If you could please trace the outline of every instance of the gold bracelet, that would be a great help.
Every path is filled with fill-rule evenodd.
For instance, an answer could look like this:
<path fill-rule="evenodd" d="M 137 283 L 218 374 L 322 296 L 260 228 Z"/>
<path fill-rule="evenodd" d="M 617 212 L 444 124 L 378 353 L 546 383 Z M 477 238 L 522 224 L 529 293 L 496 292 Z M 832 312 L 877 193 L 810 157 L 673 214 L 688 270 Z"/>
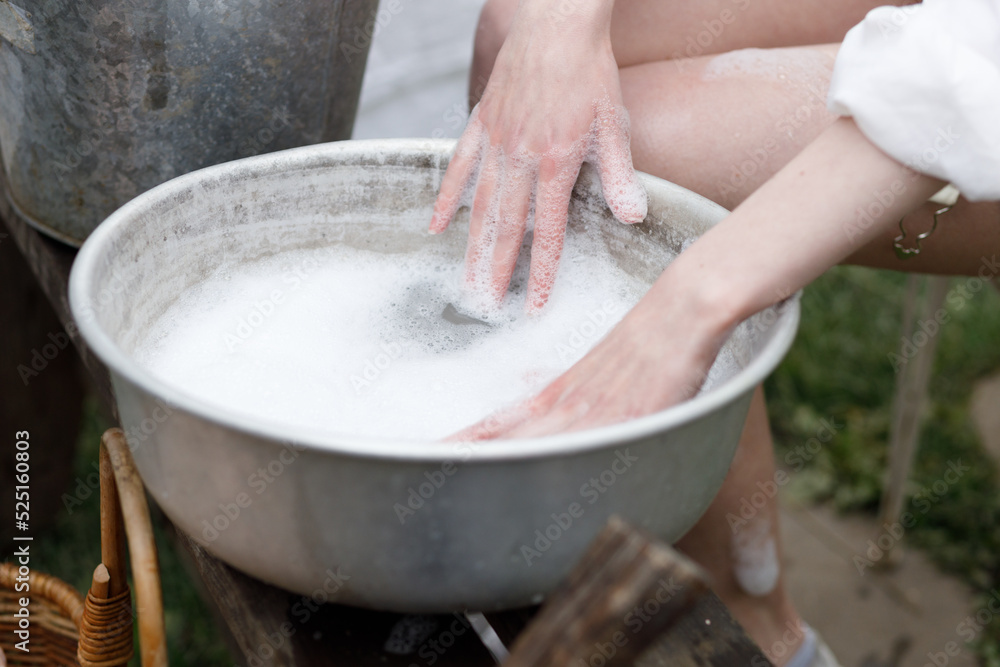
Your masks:
<path fill-rule="evenodd" d="M 902 245 L 907 236 L 907 232 L 904 226 L 905 216 L 901 218 L 898 224 L 901 234 L 894 239 L 893 247 L 898 258 L 902 260 L 910 258 L 919 254 L 921 250 L 921 242 L 933 234 L 937 227 L 939 217 L 951 210 L 957 202 L 960 195 L 959 190 L 952 185 L 948 185 L 931 197 L 929 201 L 943 206 L 934 213 L 932 226 L 928 231 L 917 235 L 914 240 L 914 247 L 908 248 Z"/>

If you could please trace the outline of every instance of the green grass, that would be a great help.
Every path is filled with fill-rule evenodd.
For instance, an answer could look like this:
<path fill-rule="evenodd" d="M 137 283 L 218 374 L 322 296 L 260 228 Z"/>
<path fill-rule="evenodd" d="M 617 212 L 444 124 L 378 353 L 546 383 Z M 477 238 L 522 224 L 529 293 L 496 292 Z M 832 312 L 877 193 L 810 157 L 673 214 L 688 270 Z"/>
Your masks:
<path fill-rule="evenodd" d="M 812 501 L 832 502 L 842 510 L 876 512 L 881 493 L 896 375 L 887 355 L 899 351 L 905 275 L 843 266 L 830 272 L 805 291 L 801 330 L 789 356 L 765 385 L 779 462 L 785 450 L 814 436 L 822 419 L 834 419 L 844 427 L 794 480 L 793 493 Z M 911 497 L 926 491 L 916 514 L 917 523 L 905 539 L 925 551 L 941 568 L 958 576 L 983 595 L 1000 586 L 1000 497 L 995 463 L 982 451 L 969 412 L 969 399 L 975 381 L 1000 370 L 1000 295 L 988 285 L 958 308 L 955 301 L 949 311 L 953 318 L 941 328 L 930 390 L 930 399 L 911 480 Z M 1000 622 L 989 623 L 978 638 L 977 647 L 982 665 L 1000 667 Z M 950 461 L 960 460 L 972 468 L 940 497 L 933 492 L 933 484 L 942 479 Z M 954 278 L 951 287 L 966 284 L 966 278 Z"/>

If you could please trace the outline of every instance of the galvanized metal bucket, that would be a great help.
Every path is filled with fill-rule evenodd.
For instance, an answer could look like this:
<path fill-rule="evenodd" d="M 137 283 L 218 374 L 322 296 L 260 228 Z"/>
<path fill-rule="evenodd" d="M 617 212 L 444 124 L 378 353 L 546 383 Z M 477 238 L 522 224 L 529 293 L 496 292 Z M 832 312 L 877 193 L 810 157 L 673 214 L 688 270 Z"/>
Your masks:
<path fill-rule="evenodd" d="M 12 203 L 30 224 L 68 243 L 78 246 L 102 220 L 130 199 L 171 178 L 210 165 L 267 152 L 350 137 L 378 0 L 299 0 L 293 3 L 253 0 L 0 0 L 0 152 Z"/>

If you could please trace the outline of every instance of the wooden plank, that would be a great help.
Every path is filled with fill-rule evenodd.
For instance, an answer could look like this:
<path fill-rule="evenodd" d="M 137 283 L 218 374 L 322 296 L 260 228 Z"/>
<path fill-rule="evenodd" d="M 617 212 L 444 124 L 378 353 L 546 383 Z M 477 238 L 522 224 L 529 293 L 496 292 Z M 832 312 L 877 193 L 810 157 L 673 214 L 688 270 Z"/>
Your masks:
<path fill-rule="evenodd" d="M 694 607 L 689 610 L 670 631 L 660 637 L 635 663 L 635 667 L 772 667 L 772 663 L 733 618 L 721 600 L 712 592 L 698 598 Z"/>
<path fill-rule="evenodd" d="M 518 639 L 505 667 L 569 666 L 597 662 L 608 665 L 630 665 L 666 629 L 675 623 L 708 588 L 699 569 L 668 546 L 656 543 L 613 516 L 558 591 L 554 593 L 531 625 Z"/>
<path fill-rule="evenodd" d="M 528 629 L 518 638 L 504 667 L 642 666 L 669 665 L 673 667 L 750 665 L 768 667 L 770 663 L 739 627 L 716 596 L 708 590 L 706 579 L 699 567 L 667 545 L 654 540 L 613 516 L 563 584 L 550 598 Z"/>
<path fill-rule="evenodd" d="M 384 667 L 405 667 L 433 665 L 437 667 L 494 667 L 495 663 L 463 615 L 405 615 L 358 609 L 337 605 L 324 605 L 301 626 L 301 637 L 295 642 L 297 665 Z"/>
<path fill-rule="evenodd" d="M 71 266 L 76 254 L 75 249 L 45 236 L 30 226 L 17 213 L 7 198 L 5 173 L 0 168 L 0 222 L 5 228 L 0 231 L 9 234 L 9 238 L 0 238 L 0 244 L 13 240 L 30 269 L 60 322 L 64 332 L 68 334 L 92 380 L 97 395 L 117 420 L 117 413 L 109 374 L 106 367 L 99 361 L 80 336 L 70 313 L 68 299 L 68 283 Z"/>
<path fill-rule="evenodd" d="M 241 656 L 240 664 L 265 665 L 269 667 L 294 667 L 294 651 L 289 641 L 268 641 L 268 634 L 281 629 L 290 595 L 286 592 L 257 582 L 234 570 L 208 553 L 183 532 L 174 530 L 175 539 L 189 556 L 190 561 L 217 613 L 224 623 L 235 656 Z M 267 654 L 259 663 L 248 659 L 263 653 Z"/>
<path fill-rule="evenodd" d="M 84 391 L 80 376 L 78 358 L 62 332 L 61 326 L 12 237 L 0 219 L 0 382 L 0 430 L 8 439 L 20 431 L 29 431 L 32 450 L 31 482 L 33 489 L 31 504 L 31 531 L 40 531 L 64 509 L 62 495 L 71 485 L 74 470 L 65 463 L 72 458 L 79 432 Z M 0 488 L 5 494 L 14 490 L 15 461 L 12 454 L 0 457 Z M 13 548 L 9 539 L 15 529 L 14 520 L 0 522 L 0 555 Z"/>
<path fill-rule="evenodd" d="M 462 615 L 426 615 L 416 616 L 366 610 L 324 603 L 318 598 L 293 594 L 273 587 L 233 569 L 207 552 L 189 537 L 178 532 L 177 540 L 184 548 L 228 630 L 239 664 L 251 667 L 342 667 L 410 667 L 415 664 L 443 667 L 491 667 L 495 664 Z"/>

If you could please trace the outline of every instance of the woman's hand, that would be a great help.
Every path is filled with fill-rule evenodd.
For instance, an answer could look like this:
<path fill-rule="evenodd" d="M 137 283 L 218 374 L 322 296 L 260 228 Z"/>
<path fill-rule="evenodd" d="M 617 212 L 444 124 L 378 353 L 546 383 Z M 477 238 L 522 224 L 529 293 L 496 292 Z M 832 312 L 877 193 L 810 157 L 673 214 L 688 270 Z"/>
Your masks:
<path fill-rule="evenodd" d="M 687 290 L 675 283 L 669 268 L 650 291 L 602 341 L 582 359 L 535 397 L 509 410 L 494 415 L 450 438 L 463 441 L 496 438 L 532 437 L 579 430 L 616 423 L 655 412 L 687 399 L 697 393 L 729 331 L 728 319 L 721 308 L 703 301 L 697 289 Z"/>
<path fill-rule="evenodd" d="M 610 0 L 577 0 L 573 5 L 547 0 L 523 0 L 481 100 L 472 113 L 443 180 L 430 227 L 432 234 L 444 231 L 462 202 L 467 188 L 474 188 L 466 262 L 466 285 L 499 304 L 507 290 L 530 216 L 535 220 L 526 309 L 530 312 L 542 308 L 551 292 L 561 254 L 571 192 L 582 163 L 589 160 L 598 168 L 606 201 L 619 221 L 633 223 L 641 221 L 646 215 L 646 195 L 635 174 L 631 160 L 628 117 L 623 106 L 617 68 L 610 43 Z"/>

